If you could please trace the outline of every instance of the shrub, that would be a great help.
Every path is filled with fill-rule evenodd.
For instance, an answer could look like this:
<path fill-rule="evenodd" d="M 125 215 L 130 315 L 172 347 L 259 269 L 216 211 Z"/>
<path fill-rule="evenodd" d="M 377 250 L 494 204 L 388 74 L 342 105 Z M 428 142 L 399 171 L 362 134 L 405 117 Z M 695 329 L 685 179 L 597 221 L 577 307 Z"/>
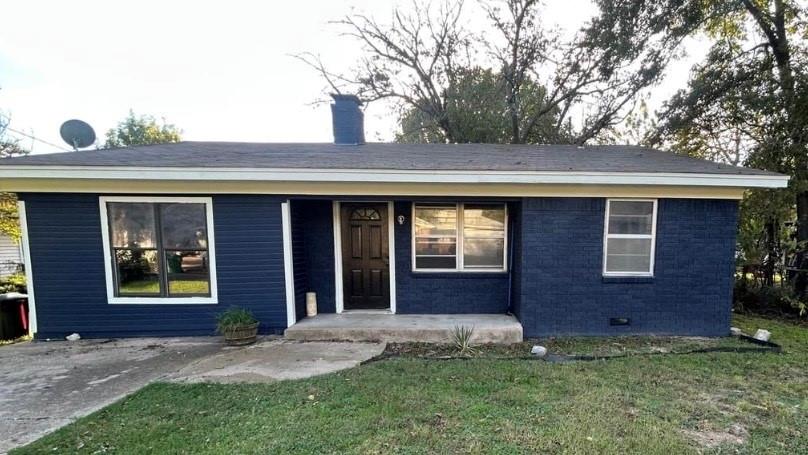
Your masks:
<path fill-rule="evenodd" d="M 737 312 L 751 312 L 765 314 L 773 314 L 783 316 L 805 317 L 808 313 L 808 302 L 802 300 L 797 297 L 789 285 L 778 285 L 770 286 L 753 283 L 741 279 L 736 281 L 734 292 L 734 307 Z"/>
<path fill-rule="evenodd" d="M 250 311 L 239 307 L 231 307 L 217 316 L 217 329 L 219 333 L 223 333 L 228 330 L 239 327 L 249 326 L 258 322 L 257 320 Z"/>
<path fill-rule="evenodd" d="M 22 273 L 16 273 L 0 279 L 0 293 L 6 293 L 13 292 L 26 293 L 26 276 Z"/>
<path fill-rule="evenodd" d="M 452 333 L 452 343 L 458 353 L 463 356 L 469 356 L 475 354 L 476 352 L 470 341 L 473 335 L 473 327 L 459 326 L 454 326 Z"/>

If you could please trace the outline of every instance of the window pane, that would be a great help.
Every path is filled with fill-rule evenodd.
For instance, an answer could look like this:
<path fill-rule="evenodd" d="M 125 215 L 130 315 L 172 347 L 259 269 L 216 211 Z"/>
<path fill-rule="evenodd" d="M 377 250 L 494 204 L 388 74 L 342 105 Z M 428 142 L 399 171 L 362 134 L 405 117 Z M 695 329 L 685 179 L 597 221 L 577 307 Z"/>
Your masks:
<path fill-rule="evenodd" d="M 464 207 L 464 217 L 463 224 L 465 237 L 504 238 L 505 218 L 505 210 L 503 205 L 489 205 L 467 204 Z"/>
<path fill-rule="evenodd" d="M 149 294 L 160 295 L 160 290 L 158 255 L 156 250 L 136 250 L 120 249 L 115 251 L 115 258 L 118 276 L 118 295 L 140 295 Z"/>
<path fill-rule="evenodd" d="M 168 285 L 169 295 L 209 295 L 209 266 L 208 255 L 206 251 L 166 251 L 166 263 L 168 271 Z"/>
<path fill-rule="evenodd" d="M 111 231 L 111 241 L 114 247 L 145 248 L 152 248 L 156 246 L 154 208 L 153 204 L 145 203 L 115 203 L 111 202 L 107 205 Z"/>
<path fill-rule="evenodd" d="M 645 201 L 609 201 L 609 227 L 608 232 L 611 234 L 640 234 L 651 235 L 652 231 L 653 211 L 653 202 Z"/>
<path fill-rule="evenodd" d="M 504 239 L 464 239 L 464 267 L 487 267 L 502 268 L 504 259 Z"/>
<path fill-rule="evenodd" d="M 452 236 L 456 235 L 456 208 L 427 207 L 417 206 L 415 210 L 415 232 L 416 236 L 448 235 Z"/>
<path fill-rule="evenodd" d="M 651 239 L 620 239 L 612 238 L 607 240 L 607 261 L 606 272 L 641 272 L 646 273 L 650 272 L 650 261 Z"/>
<path fill-rule="evenodd" d="M 456 253 L 456 238 L 417 238 L 415 246 L 415 255 L 447 255 L 454 256 Z"/>
<path fill-rule="evenodd" d="M 177 249 L 184 249 L 207 248 L 206 216 L 204 204 L 184 203 L 160 204 L 162 235 L 162 243 L 164 248 Z"/>
<path fill-rule="evenodd" d="M 456 269 L 456 258 L 453 256 L 437 256 L 439 257 L 431 256 L 425 256 L 421 257 L 416 257 L 416 269 Z"/>

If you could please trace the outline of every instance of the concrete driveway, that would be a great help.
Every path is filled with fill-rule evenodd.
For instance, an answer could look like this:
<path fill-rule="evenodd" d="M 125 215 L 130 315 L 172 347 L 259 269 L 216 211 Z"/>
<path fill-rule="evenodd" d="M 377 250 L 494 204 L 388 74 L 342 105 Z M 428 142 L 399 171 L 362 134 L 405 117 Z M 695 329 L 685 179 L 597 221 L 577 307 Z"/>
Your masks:
<path fill-rule="evenodd" d="M 224 347 L 218 338 L 206 337 L 188 338 L 151 338 L 112 340 L 83 340 L 75 342 L 29 342 L 0 347 L 0 454 L 32 441 L 79 418 L 95 411 L 157 380 L 185 382 L 260 382 L 307 377 L 351 367 L 382 352 L 385 344 L 373 343 L 305 343 L 266 338 L 251 346 L 234 348 Z"/>

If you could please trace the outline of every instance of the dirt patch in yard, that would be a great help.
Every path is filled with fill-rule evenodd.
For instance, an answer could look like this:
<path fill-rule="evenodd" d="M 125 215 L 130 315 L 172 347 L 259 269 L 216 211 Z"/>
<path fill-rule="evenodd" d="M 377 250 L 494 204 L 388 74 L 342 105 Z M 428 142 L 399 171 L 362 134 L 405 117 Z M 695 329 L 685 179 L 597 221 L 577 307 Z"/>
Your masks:
<path fill-rule="evenodd" d="M 460 356 L 457 348 L 450 344 L 418 343 L 389 343 L 381 356 L 373 359 L 375 361 L 393 357 L 440 359 L 464 358 L 513 359 L 536 358 L 531 355 L 531 348 L 535 345 L 545 346 L 548 351 L 548 358 L 555 356 L 572 356 L 591 357 L 595 359 L 642 355 L 685 354 L 715 350 L 745 352 L 767 352 L 766 348 L 755 346 L 736 337 L 707 338 L 703 337 L 665 337 L 643 336 L 625 336 L 621 337 L 572 337 L 533 339 L 508 345 L 490 344 L 475 345 L 471 355 Z"/>
<path fill-rule="evenodd" d="M 708 429 L 690 430 L 683 430 L 684 435 L 695 442 L 700 446 L 704 448 L 714 448 L 723 445 L 740 445 L 744 444 L 749 435 L 747 430 L 741 424 L 732 424 L 727 429 L 720 431 Z"/>

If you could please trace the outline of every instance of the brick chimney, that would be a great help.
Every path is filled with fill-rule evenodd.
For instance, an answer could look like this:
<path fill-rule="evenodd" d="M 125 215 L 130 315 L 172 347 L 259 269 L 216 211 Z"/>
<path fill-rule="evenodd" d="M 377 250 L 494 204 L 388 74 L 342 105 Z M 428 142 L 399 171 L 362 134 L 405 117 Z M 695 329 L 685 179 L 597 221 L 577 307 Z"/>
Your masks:
<path fill-rule="evenodd" d="M 356 95 L 331 94 L 334 101 L 331 105 L 334 143 L 340 145 L 359 145 L 365 143 L 364 132 L 364 115 L 360 108 L 362 103 Z"/>

